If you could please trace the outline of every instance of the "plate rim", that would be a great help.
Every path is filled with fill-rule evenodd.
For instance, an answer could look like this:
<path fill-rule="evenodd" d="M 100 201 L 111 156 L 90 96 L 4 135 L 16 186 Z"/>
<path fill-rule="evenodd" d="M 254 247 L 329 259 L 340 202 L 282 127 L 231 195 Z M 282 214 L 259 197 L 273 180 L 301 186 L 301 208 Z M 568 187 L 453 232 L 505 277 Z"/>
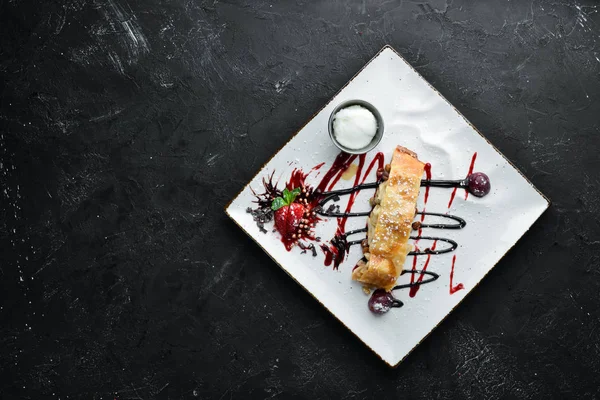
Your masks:
<path fill-rule="evenodd" d="M 225 205 L 224 210 L 228 217 L 272 259 L 274 263 L 315 299 L 318 303 L 331 313 L 341 324 L 353 334 L 387 365 L 392 368 L 396 368 L 426 339 L 443 323 L 446 319 L 477 287 L 522 238 L 548 209 L 552 201 L 545 195 L 525 176 L 521 170 L 517 167 L 493 144 L 444 96 L 429 82 L 394 48 L 390 44 L 386 44 L 370 59 L 318 110 L 277 150 L 263 164 L 254 175 L 234 197 Z M 518 172 L 521 176 L 545 201 L 545 207 L 532 223 L 502 255 L 484 274 L 455 306 L 450 309 L 439 321 L 436 325 L 431 328 L 397 363 L 393 364 L 386 360 L 355 332 L 350 328 L 331 310 L 316 297 L 307 287 L 302 284 L 280 264 L 274 258 L 229 212 L 230 206 L 247 188 L 273 158 L 317 116 L 324 109 L 368 66 L 387 49 L 389 49 L 395 54 L 422 80 L 439 96 L 480 136 L 511 166 Z"/>

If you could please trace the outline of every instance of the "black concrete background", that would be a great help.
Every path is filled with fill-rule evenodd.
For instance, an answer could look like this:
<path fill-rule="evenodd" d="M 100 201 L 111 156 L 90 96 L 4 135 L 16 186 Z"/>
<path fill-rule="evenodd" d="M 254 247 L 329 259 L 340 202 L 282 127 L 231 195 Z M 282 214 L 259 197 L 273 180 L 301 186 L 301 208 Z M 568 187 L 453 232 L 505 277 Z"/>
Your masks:
<path fill-rule="evenodd" d="M 120 0 L 0 1 L 0 398 L 7 399 L 351 398 L 600 398 L 599 166 L 600 6 L 596 1 L 441 0 L 420 2 L 360 0 L 280 1 Z M 283 143 L 385 44 L 391 44 L 471 121 L 553 201 L 553 205 L 453 314 L 395 370 L 388 367 L 274 264 L 223 212 L 224 206 Z"/>

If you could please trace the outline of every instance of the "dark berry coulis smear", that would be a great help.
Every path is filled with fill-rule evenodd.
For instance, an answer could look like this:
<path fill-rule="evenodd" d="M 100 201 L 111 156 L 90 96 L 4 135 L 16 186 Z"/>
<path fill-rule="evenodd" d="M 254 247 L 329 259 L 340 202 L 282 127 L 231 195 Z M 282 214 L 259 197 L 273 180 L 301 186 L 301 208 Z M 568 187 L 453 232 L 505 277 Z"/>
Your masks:
<path fill-rule="evenodd" d="M 364 182 L 377 164 L 378 171 L 383 169 L 384 159 L 383 153 L 378 152 L 362 174 L 366 158 L 364 154 L 357 156 L 347 158 L 338 156 L 328 172 L 325 175 L 317 187 L 317 193 L 320 197 L 316 211 L 319 215 L 337 218 L 337 225 L 336 234 L 329 244 L 322 244 L 321 248 L 325 256 L 325 266 L 333 265 L 333 269 L 337 269 L 346 256 L 350 245 L 347 241 L 348 233 L 345 232 L 346 222 L 349 217 L 365 216 L 370 213 L 352 213 L 351 210 L 358 194 L 362 189 L 371 188 L 376 188 L 378 183 L 365 184 Z M 357 157 L 358 163 L 354 179 L 354 184 L 351 188 L 334 191 L 332 189 L 342 175 L 350 166 Z M 339 195 L 345 195 L 349 195 L 348 202 L 344 211 L 342 212 L 335 207 L 327 210 L 324 207 L 326 203 L 332 200 L 339 199 Z M 318 191 L 319 188 L 328 188 L 328 192 L 322 192 Z"/>

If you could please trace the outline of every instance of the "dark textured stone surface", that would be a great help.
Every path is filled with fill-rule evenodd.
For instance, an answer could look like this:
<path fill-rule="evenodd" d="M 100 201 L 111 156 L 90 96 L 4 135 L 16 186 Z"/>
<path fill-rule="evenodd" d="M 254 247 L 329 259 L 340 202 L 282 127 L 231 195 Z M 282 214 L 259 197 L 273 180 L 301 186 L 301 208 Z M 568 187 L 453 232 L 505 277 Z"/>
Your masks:
<path fill-rule="evenodd" d="M 0 393 L 2 398 L 160 399 L 197 398 L 386 398 L 600 398 L 599 166 L 600 8 L 595 1 L 364 1 L 128 1 L 123 0 L 7 1 L 0 1 Z M 457 310 L 394 371 L 384 364 L 296 284 L 223 215 L 223 207 L 283 143 L 385 44 L 391 44 L 471 121 L 553 201 L 553 205 Z"/>

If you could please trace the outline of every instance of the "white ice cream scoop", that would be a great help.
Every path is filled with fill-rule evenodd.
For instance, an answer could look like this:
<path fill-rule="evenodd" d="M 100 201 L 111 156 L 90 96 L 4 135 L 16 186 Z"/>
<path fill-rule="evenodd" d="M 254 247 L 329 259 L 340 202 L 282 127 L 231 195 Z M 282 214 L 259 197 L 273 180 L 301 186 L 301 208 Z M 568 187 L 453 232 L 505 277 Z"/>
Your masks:
<path fill-rule="evenodd" d="M 383 135 L 383 121 L 379 112 L 371 104 L 361 100 L 351 100 L 338 105 L 331 114 L 329 122 L 329 133 L 332 140 L 336 146 L 346 153 L 355 154 L 363 154 L 373 149 L 379 142 Z"/>

